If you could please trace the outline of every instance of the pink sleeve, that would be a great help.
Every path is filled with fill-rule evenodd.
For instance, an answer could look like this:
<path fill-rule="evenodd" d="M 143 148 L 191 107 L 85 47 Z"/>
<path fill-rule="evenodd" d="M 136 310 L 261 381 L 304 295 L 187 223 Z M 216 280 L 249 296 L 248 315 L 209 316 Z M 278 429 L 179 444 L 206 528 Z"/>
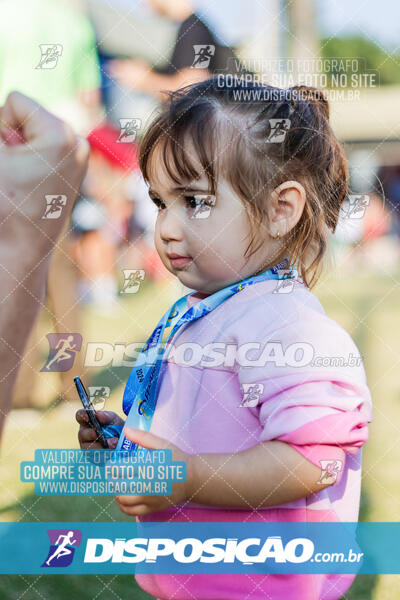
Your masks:
<path fill-rule="evenodd" d="M 338 472 L 336 480 L 336 484 L 340 481 L 344 466 L 346 454 L 339 446 L 319 444 L 299 445 L 288 442 L 286 442 L 308 460 L 320 468 L 322 468 L 325 462 L 331 463 L 335 461 Z M 281 437 L 276 439 L 283 441 L 287 441 Z"/>
<path fill-rule="evenodd" d="M 258 416 L 263 428 L 259 441 L 279 440 L 289 444 L 311 462 L 320 467 L 322 471 L 337 471 L 334 480 L 337 484 L 340 480 L 345 462 L 346 453 L 356 454 L 368 439 L 368 422 L 372 420 L 369 390 L 366 386 L 361 387 L 335 381 L 314 380 L 301 383 L 282 389 L 277 394 L 266 394 L 260 400 Z M 271 381 L 265 389 L 272 390 Z"/>
<path fill-rule="evenodd" d="M 368 431 L 367 420 L 362 420 L 358 412 L 351 411 L 337 414 L 328 415 L 304 425 L 290 432 L 277 437 L 276 439 L 287 443 L 311 462 L 325 471 L 330 466 L 336 473 L 334 477 L 335 483 L 339 483 L 341 479 L 345 462 L 346 453 L 355 454 L 368 439 Z"/>

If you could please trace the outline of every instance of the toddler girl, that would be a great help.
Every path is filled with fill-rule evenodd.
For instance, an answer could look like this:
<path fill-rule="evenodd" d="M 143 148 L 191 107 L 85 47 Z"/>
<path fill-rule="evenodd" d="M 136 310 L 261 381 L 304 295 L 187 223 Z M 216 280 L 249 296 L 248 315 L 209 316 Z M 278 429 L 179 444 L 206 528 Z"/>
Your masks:
<path fill-rule="evenodd" d="M 163 263 L 191 292 L 167 311 L 142 351 L 156 346 L 169 326 L 172 330 L 160 372 L 149 367 L 142 370 L 150 394 L 137 400 L 138 371 L 133 370 L 124 394 L 124 411 L 129 415 L 127 423 L 150 432 L 125 429 L 117 446 L 171 447 L 174 459 L 187 461 L 187 482 L 173 484 L 172 496 L 118 496 L 120 509 L 141 521 L 168 522 L 292 522 L 358 521 L 361 477 L 361 448 L 368 438 L 368 424 L 372 419 L 371 399 L 359 353 L 348 333 L 326 315 L 318 299 L 310 290 L 320 276 L 327 245 L 348 190 L 348 172 L 343 151 L 329 124 L 329 105 L 318 89 L 299 86 L 286 90 L 237 81 L 229 82 L 218 76 L 174 92 L 144 137 L 140 152 L 140 168 L 150 187 L 149 194 L 158 211 L 154 243 Z M 137 584 L 160 600 L 258 600 L 265 599 L 338 600 L 350 586 L 356 575 L 275 575 L 200 575 L 136 574 Z M 96 438 L 81 418 L 80 443 L 84 448 Z M 104 424 L 116 417 L 102 414 Z"/>

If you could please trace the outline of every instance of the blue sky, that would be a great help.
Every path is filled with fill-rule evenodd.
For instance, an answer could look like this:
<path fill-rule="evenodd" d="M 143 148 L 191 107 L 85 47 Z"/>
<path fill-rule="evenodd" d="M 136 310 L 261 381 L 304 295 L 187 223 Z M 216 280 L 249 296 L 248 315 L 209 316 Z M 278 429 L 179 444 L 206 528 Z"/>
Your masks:
<path fill-rule="evenodd" d="M 383 45 L 393 49 L 400 46 L 400 0 L 315 0 L 317 11 L 318 23 L 324 35 L 334 35 L 337 31 L 339 36 L 349 33 L 363 33 Z"/>
<path fill-rule="evenodd" d="M 367 35 L 375 41 L 392 50 L 400 45 L 400 0 L 314 0 L 319 28 L 323 36 L 336 35 L 343 35 L 349 33 L 357 33 Z M 226 41 L 229 42 L 229 33 L 231 29 L 235 35 L 237 31 L 243 30 L 262 19 L 265 11 L 262 7 L 268 4 L 268 0 L 192 0 L 196 8 L 205 7 L 207 13 L 211 14 L 217 21 Z M 141 10 L 151 14 L 147 0 L 93 0 L 100 3 L 109 4 L 134 12 L 136 4 Z"/>

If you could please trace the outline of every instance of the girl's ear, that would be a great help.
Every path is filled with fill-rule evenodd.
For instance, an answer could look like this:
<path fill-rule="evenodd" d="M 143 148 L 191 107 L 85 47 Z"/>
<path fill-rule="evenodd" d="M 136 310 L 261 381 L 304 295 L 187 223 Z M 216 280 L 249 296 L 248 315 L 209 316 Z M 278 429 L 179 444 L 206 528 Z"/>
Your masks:
<path fill-rule="evenodd" d="M 302 184 L 297 181 L 285 181 L 273 190 L 268 205 L 268 214 L 270 226 L 270 235 L 275 238 L 278 233 L 281 238 L 296 226 L 299 221 L 303 212 L 306 199 L 306 193 Z"/>

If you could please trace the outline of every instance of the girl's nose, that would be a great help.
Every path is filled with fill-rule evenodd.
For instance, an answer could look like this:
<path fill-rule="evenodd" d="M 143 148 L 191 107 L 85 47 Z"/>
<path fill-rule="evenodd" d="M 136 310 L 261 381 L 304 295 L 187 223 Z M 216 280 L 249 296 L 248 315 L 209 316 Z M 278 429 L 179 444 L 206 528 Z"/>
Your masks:
<path fill-rule="evenodd" d="M 182 240 L 182 224 L 178 214 L 171 210 L 166 210 L 162 215 L 160 219 L 160 223 L 159 228 L 160 236 L 163 241 L 178 240 Z"/>

